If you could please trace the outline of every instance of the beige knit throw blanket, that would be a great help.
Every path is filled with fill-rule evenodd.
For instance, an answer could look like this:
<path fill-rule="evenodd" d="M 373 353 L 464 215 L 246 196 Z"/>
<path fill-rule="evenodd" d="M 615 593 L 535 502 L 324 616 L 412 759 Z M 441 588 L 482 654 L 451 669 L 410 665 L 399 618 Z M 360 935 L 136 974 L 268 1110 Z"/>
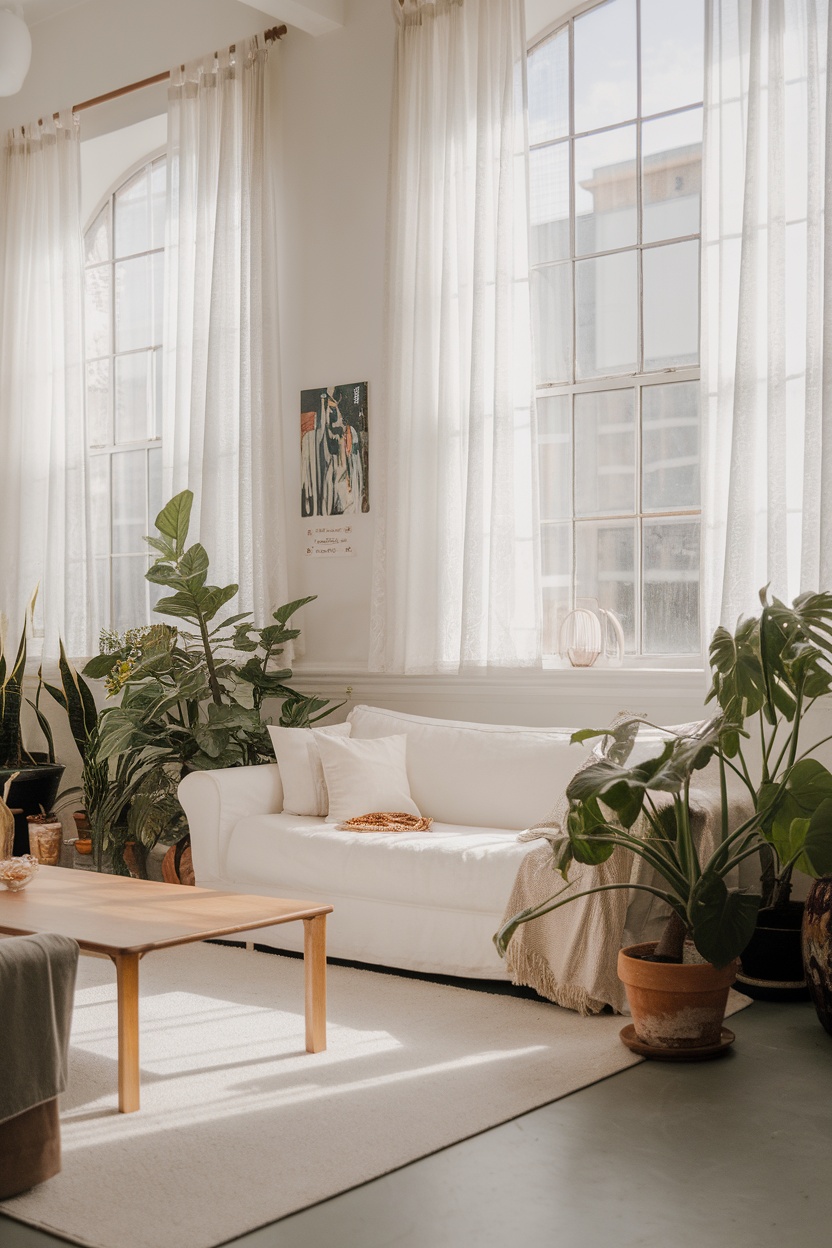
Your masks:
<path fill-rule="evenodd" d="M 508 947 L 505 962 L 512 983 L 534 988 L 541 996 L 584 1015 L 598 1013 L 607 1005 L 620 1014 L 626 1005 L 626 995 L 617 975 L 617 954 L 621 947 L 630 898 L 650 896 L 623 889 L 589 895 L 518 927 Z M 541 904 L 565 886 L 554 866 L 550 843 L 530 852 L 521 863 L 502 923 L 529 907 Z M 570 869 L 570 894 L 603 884 L 662 884 L 651 867 L 629 850 L 617 848 L 606 862 L 595 868 L 575 862 Z M 714 780 L 704 772 L 699 772 L 690 795 L 692 832 L 703 863 L 721 840 L 721 809 L 718 772 Z M 520 840 L 561 839 L 569 803 L 564 796 L 547 819 L 520 834 Z M 748 793 L 734 788 L 729 791 L 729 830 L 736 827 L 754 811 Z M 671 794 L 652 792 L 653 803 L 660 809 L 671 802 Z M 646 836 L 650 827 L 643 815 L 630 831 L 637 835 Z M 657 898 L 651 914 L 661 913 L 662 902 Z"/>

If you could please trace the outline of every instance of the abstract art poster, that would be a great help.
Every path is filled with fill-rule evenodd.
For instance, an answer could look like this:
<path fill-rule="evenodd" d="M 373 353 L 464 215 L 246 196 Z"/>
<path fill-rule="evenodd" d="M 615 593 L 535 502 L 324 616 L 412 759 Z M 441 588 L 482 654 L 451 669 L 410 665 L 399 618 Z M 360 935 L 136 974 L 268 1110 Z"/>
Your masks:
<path fill-rule="evenodd" d="M 301 391 L 301 512 L 303 516 L 338 515 L 369 511 L 367 382 Z"/>

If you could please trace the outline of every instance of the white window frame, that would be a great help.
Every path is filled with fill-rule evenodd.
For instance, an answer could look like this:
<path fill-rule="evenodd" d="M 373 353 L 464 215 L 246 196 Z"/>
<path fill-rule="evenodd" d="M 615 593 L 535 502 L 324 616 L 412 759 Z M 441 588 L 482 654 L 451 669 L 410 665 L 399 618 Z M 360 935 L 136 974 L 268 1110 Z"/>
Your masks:
<path fill-rule="evenodd" d="M 701 505 L 672 511 L 644 511 L 642 503 L 642 393 L 649 386 L 701 381 L 701 331 L 698 344 L 699 364 L 597 376 L 577 381 L 577 321 L 575 261 L 631 252 L 637 253 L 638 328 L 637 345 L 639 366 L 644 362 L 643 252 L 694 240 L 700 247 L 700 280 L 698 285 L 697 316 L 701 324 L 701 191 L 699 232 L 643 242 L 642 165 L 642 123 L 671 117 L 704 108 L 704 101 L 655 113 L 642 115 L 641 48 L 641 0 L 636 0 L 636 78 L 637 96 L 635 116 L 610 125 L 576 133 L 574 122 L 575 106 L 574 20 L 602 5 L 608 0 L 587 0 L 541 30 L 528 44 L 527 56 L 564 30 L 568 30 L 568 134 L 530 145 L 531 151 L 562 145 L 569 145 L 569 263 L 571 267 L 572 340 L 572 381 L 535 384 L 537 400 L 565 395 L 569 400 L 571 460 L 572 515 L 561 523 L 571 527 L 571 567 L 570 606 L 576 606 L 576 531 L 579 524 L 635 521 L 636 541 L 634 572 L 636 652 L 625 655 L 624 666 L 648 669 L 699 669 L 701 665 L 701 622 L 699 651 L 662 654 L 642 652 L 643 630 L 643 521 L 693 518 L 701 522 Z M 634 512 L 575 515 L 575 471 L 574 394 L 605 392 L 614 389 L 634 390 L 636 500 Z M 576 255 L 575 172 L 575 142 L 585 137 L 607 133 L 634 124 L 636 128 L 636 241 L 626 246 Z M 560 666 L 558 654 L 550 649 L 544 657 L 545 666 Z M 562 578 L 541 574 L 541 586 L 556 585 Z M 531 265 L 531 271 L 564 261 L 552 261 Z"/>
<path fill-rule="evenodd" d="M 116 359 L 130 355 L 153 351 L 152 378 L 154 393 L 156 389 L 156 352 L 164 347 L 162 341 L 126 351 L 117 351 L 115 330 L 116 314 L 116 264 L 126 259 L 134 259 L 164 253 L 164 245 L 117 257 L 115 253 L 115 199 L 118 192 L 140 173 L 167 156 L 167 148 L 162 146 L 140 158 L 120 174 L 97 203 L 84 226 L 83 239 L 106 207 L 109 215 L 110 253 L 108 260 L 84 265 L 85 278 L 88 269 L 109 267 L 110 273 L 110 350 L 106 355 L 85 357 L 85 444 L 88 465 L 93 459 L 106 458 L 108 462 L 108 493 L 109 503 L 106 554 L 90 554 L 91 564 L 105 563 L 108 587 L 105 616 L 98 621 L 102 629 L 114 628 L 113 582 L 112 571 L 114 560 L 135 559 L 138 552 L 114 552 L 113 547 L 113 459 L 115 455 L 130 451 L 145 451 L 145 506 L 146 532 L 151 533 L 155 516 L 151 513 L 149 452 L 162 447 L 161 427 L 155 436 L 128 442 L 116 442 L 115 437 L 115 385 Z M 108 402 L 109 441 L 104 444 L 91 445 L 86 406 L 86 372 L 88 365 L 105 359 L 109 365 Z M 158 588 L 148 583 L 145 596 L 146 609 L 145 618 L 131 622 L 131 627 L 139 627 L 152 621 L 152 606 L 159 595 Z M 97 599 L 92 606 L 98 615 L 99 603 Z"/>

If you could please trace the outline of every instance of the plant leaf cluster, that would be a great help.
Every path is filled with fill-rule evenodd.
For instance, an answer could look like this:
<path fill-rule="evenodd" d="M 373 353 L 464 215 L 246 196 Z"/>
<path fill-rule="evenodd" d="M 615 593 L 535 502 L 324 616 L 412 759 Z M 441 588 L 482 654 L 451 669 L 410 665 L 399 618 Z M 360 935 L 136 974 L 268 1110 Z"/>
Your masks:
<path fill-rule="evenodd" d="M 120 638 L 104 637 L 104 649 L 83 669 L 86 676 L 106 679 L 111 692 L 121 691 L 121 705 L 103 711 L 99 724 L 100 758 L 104 760 L 135 752 L 156 766 L 172 764 L 181 769 L 209 769 L 271 761 L 272 756 L 262 710 L 266 698 L 281 701 L 281 722 L 305 726 L 333 710 L 328 700 L 301 695 L 287 684 L 293 673 L 280 661 L 287 643 L 299 635 L 299 630 L 288 625 L 292 614 L 314 598 L 302 598 L 278 607 L 266 627 L 256 628 L 248 612 L 219 616 L 239 591 L 236 584 L 217 586 L 208 582 L 210 560 L 201 543 L 187 544 L 193 495 L 186 490 L 171 499 L 156 518 L 157 535 L 146 538 L 157 557 L 146 575 L 148 580 L 171 591 L 157 601 L 154 611 L 178 624 L 159 623 Z"/>
<path fill-rule="evenodd" d="M 659 883 L 633 885 L 662 899 L 705 959 L 720 967 L 742 953 L 753 932 L 760 904 L 784 904 L 794 868 L 816 877 L 832 873 L 832 772 L 812 755 L 829 737 L 799 752 L 799 735 L 810 706 L 832 691 L 832 593 L 802 594 L 789 607 L 762 590 L 760 616 L 741 619 L 734 632 L 718 627 L 709 648 L 713 682 L 707 700 L 717 702 L 720 713 L 687 733 L 671 733 L 654 758 L 629 762 L 642 717 L 633 717 L 611 728 L 583 730 L 572 735 L 573 743 L 601 737 L 592 762 L 574 776 L 567 789 L 568 810 L 561 836 L 552 838 L 553 864 L 567 883 L 545 902 L 513 917 L 493 938 L 502 954 L 518 926 L 569 903 L 575 897 L 631 885 L 610 884 L 575 892 L 568 875 L 573 862 L 598 867 L 619 847 L 641 858 L 652 868 Z M 722 835 L 714 852 L 703 862 L 692 831 L 690 796 L 693 775 L 713 761 L 719 769 Z M 753 854 L 761 856 L 761 895 L 730 890 L 725 880 L 733 869 Z M 754 812 L 736 828 L 729 827 L 727 777 L 729 769 L 745 785 Z M 760 735 L 758 775 L 748 759 L 749 727 L 756 719 Z"/>

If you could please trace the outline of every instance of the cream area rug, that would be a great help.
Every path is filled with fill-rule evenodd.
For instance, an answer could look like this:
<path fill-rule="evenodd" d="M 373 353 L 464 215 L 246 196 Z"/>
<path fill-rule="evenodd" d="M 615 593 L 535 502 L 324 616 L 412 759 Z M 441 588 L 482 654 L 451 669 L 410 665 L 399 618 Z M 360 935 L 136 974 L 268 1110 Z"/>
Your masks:
<path fill-rule="evenodd" d="M 328 967 L 328 1049 L 313 1056 L 304 1050 L 303 969 L 301 960 L 215 945 L 198 944 L 150 953 L 140 967 L 141 1111 L 121 1116 L 116 1109 L 116 1001 L 113 966 L 106 960 L 82 956 L 75 1004 L 68 1089 L 62 1098 L 63 1172 L 40 1187 L 1 1204 L 1 1212 L 94 1248 L 210 1248 L 640 1062 L 620 1043 L 618 1033 L 625 1020 L 612 1016 L 582 1017 L 553 1005 L 336 966 Z"/>

